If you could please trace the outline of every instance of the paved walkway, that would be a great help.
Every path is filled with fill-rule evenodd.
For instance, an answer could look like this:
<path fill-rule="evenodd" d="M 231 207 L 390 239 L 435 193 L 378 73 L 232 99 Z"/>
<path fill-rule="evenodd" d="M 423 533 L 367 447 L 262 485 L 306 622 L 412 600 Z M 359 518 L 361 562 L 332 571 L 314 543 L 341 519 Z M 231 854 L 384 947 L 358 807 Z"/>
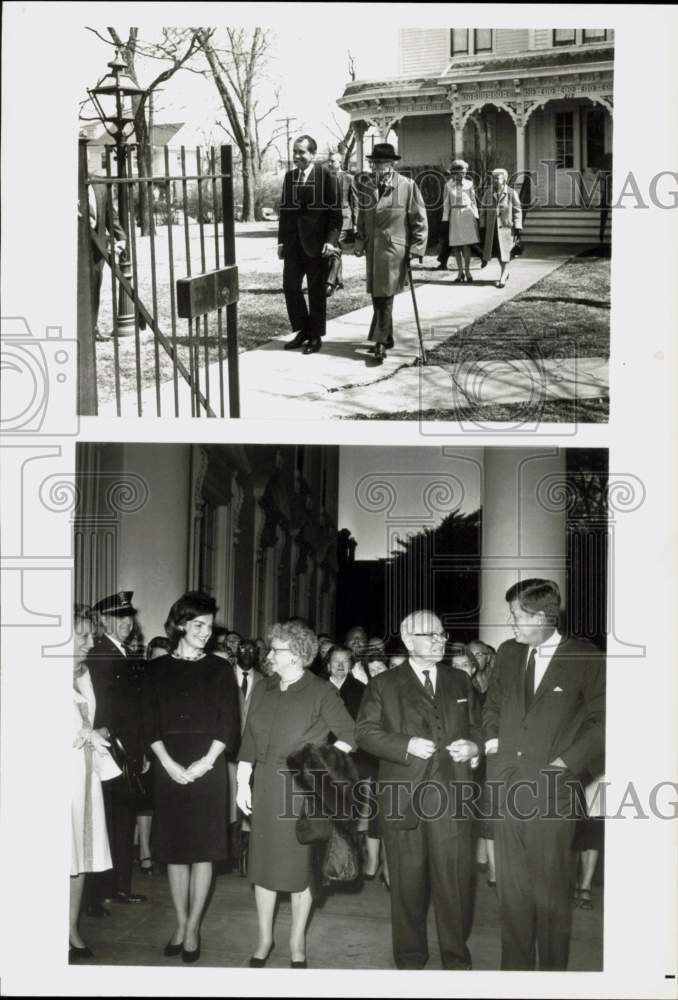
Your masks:
<path fill-rule="evenodd" d="M 353 311 L 329 322 L 321 351 L 313 355 L 283 350 L 290 333 L 240 355 L 241 416 L 246 418 L 301 419 L 345 418 L 442 408 L 451 409 L 473 405 L 529 402 L 532 406 L 548 399 L 600 398 L 608 393 L 608 362 L 600 358 L 559 359 L 551 361 L 505 360 L 422 367 L 418 364 L 419 344 L 409 287 L 394 299 L 395 345 L 382 365 L 376 365 L 366 349 L 372 306 Z M 414 269 L 415 288 L 425 348 L 430 350 L 544 278 L 583 248 L 564 245 L 530 245 L 525 255 L 513 265 L 509 281 L 503 291 L 494 287 L 499 268 L 494 260 L 482 271 L 478 261 L 473 261 L 474 284 L 454 285 L 455 271 L 440 280 L 425 283 L 432 259 L 428 258 L 425 267 Z M 172 384 L 166 383 L 162 389 L 162 411 L 168 415 L 174 412 Z M 183 382 L 180 388 L 180 413 L 190 414 L 189 387 Z M 144 412 L 155 416 L 155 390 L 143 394 Z M 210 366 L 211 397 L 218 400 L 218 365 Z M 123 399 L 123 414 L 136 414 L 136 398 Z"/>

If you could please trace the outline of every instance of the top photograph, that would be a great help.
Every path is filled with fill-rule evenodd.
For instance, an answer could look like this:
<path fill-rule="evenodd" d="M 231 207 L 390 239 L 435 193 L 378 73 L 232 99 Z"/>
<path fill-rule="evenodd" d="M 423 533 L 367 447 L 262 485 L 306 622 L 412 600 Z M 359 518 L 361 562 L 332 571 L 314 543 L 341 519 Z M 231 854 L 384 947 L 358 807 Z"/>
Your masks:
<path fill-rule="evenodd" d="M 78 107 L 78 413 L 84 417 L 419 421 L 457 432 L 495 425 L 531 429 L 543 424 L 606 423 L 609 412 L 610 286 L 612 226 L 614 31 L 603 28 L 386 28 L 378 46 L 352 23 L 329 24 L 331 54 L 316 31 L 304 39 L 299 27 L 81 28 L 83 89 Z"/>

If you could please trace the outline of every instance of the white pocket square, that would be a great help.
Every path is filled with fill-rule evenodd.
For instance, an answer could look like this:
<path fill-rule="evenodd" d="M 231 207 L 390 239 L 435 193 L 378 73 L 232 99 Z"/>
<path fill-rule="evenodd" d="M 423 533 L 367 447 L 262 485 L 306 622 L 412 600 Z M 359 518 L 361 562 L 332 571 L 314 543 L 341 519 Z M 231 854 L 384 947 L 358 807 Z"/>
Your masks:
<path fill-rule="evenodd" d="M 559 686 L 557 686 L 553 689 L 554 693 L 563 693 L 563 689 Z"/>
<path fill-rule="evenodd" d="M 457 699 L 457 703 L 459 704 L 468 702 L 468 699 L 466 698 L 459 698 L 461 699 Z"/>

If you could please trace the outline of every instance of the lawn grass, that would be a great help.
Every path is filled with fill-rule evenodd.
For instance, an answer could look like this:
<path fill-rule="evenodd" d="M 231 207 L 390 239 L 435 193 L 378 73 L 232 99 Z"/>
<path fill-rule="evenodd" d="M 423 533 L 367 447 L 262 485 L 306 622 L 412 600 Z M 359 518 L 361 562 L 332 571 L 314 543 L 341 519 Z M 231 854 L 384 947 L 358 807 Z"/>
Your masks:
<path fill-rule="evenodd" d="M 430 409 L 419 411 L 403 411 L 351 416 L 356 420 L 400 420 L 443 421 L 458 424 L 475 424 L 478 430 L 485 428 L 492 430 L 489 425 L 494 423 L 513 424 L 516 428 L 553 423 L 606 423 L 609 417 L 609 402 L 607 398 L 593 399 L 565 400 L 548 399 L 528 405 L 524 403 L 502 404 L 489 404 L 480 406 L 454 409 Z"/>
<path fill-rule="evenodd" d="M 610 317 L 610 259 L 586 253 L 566 262 L 546 277 L 430 351 L 428 355 L 431 364 L 454 364 L 472 357 L 478 361 L 530 358 L 536 361 L 557 358 L 609 357 Z M 519 261 L 512 266 L 520 267 Z"/>

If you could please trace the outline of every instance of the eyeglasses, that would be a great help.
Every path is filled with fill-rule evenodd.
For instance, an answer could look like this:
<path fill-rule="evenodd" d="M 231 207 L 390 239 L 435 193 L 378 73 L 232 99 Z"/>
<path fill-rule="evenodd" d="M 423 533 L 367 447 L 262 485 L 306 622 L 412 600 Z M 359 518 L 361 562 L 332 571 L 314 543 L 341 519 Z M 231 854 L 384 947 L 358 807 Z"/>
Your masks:
<path fill-rule="evenodd" d="M 284 651 L 291 652 L 290 647 L 278 647 L 280 648 L 270 647 L 269 653 L 276 655 L 279 653 Z"/>
<path fill-rule="evenodd" d="M 443 642 L 448 641 L 450 637 L 448 631 L 444 631 L 440 632 L 435 632 L 415 633 L 411 634 L 416 637 L 426 637 L 430 639 L 436 639 Z"/>

